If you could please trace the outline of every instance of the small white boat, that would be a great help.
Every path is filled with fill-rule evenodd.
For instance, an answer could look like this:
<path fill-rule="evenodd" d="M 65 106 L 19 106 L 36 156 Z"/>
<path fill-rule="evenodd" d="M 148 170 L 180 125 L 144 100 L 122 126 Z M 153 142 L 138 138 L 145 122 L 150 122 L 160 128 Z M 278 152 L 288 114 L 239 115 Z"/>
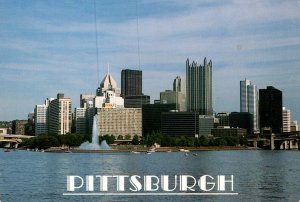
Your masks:
<path fill-rule="evenodd" d="M 190 152 L 190 150 L 183 149 L 179 149 L 180 152 Z"/>
<path fill-rule="evenodd" d="M 72 151 L 68 150 L 66 150 L 65 153 L 72 153 Z"/>
<path fill-rule="evenodd" d="M 140 152 L 136 151 L 131 151 L 131 153 L 138 154 L 140 154 Z"/>

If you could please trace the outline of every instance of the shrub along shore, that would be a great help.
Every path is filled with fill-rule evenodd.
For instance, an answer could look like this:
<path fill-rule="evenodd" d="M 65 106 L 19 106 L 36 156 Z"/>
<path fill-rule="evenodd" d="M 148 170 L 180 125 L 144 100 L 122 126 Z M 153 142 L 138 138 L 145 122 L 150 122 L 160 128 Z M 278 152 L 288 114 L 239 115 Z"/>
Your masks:
<path fill-rule="evenodd" d="M 116 139 L 115 136 L 111 135 L 99 136 L 99 143 L 104 140 L 111 146 L 113 150 L 128 151 L 147 151 L 150 147 L 156 143 L 162 147 L 155 150 L 159 151 L 167 151 L 169 150 L 174 151 L 178 150 L 182 148 L 187 148 L 192 151 L 195 150 L 225 150 L 250 149 L 246 147 L 247 139 L 245 138 L 229 136 L 225 137 L 211 137 L 201 136 L 198 138 L 183 136 L 177 137 L 163 136 L 160 132 L 146 135 L 140 138 L 136 134 L 133 138 L 127 145 L 119 145 L 115 146 L 114 143 Z M 41 150 L 41 149 L 50 151 L 55 150 L 61 150 L 74 148 L 78 148 L 82 143 L 87 141 L 91 142 L 91 135 L 79 135 L 75 134 L 59 135 L 48 135 L 40 135 L 24 141 L 20 146 L 22 148 L 37 149 Z M 120 136 L 116 138 L 119 140 L 125 139 L 129 139 L 132 137 L 128 135 L 124 137 Z"/>

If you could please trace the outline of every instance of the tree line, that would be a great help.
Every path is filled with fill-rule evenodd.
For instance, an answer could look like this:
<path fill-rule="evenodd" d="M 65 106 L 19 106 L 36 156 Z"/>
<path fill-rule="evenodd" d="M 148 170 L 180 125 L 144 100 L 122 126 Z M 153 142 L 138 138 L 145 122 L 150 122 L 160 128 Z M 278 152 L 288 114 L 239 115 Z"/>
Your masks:
<path fill-rule="evenodd" d="M 159 131 L 155 132 L 154 130 L 153 132 L 142 137 L 142 138 L 141 142 L 146 145 L 149 146 L 154 145 L 152 144 L 157 143 L 163 146 L 167 147 L 176 146 L 188 146 L 192 147 L 205 146 L 235 146 L 240 145 L 242 146 L 247 145 L 247 138 L 245 137 L 229 136 L 218 137 L 208 136 L 201 136 L 198 138 L 186 136 L 171 137 L 171 136 L 164 135 Z"/>
<path fill-rule="evenodd" d="M 117 140 L 132 140 L 130 144 L 137 145 L 144 145 L 151 146 L 155 143 L 159 144 L 164 147 L 181 146 L 193 147 L 204 146 L 228 146 L 247 145 L 247 139 L 242 137 L 229 136 L 219 137 L 214 137 L 200 136 L 199 138 L 184 136 L 174 137 L 163 135 L 159 132 L 154 132 L 145 135 L 140 138 L 138 135 L 134 135 L 132 139 L 130 135 L 123 136 L 119 135 L 117 138 L 113 135 L 109 135 L 99 136 L 99 145 L 104 139 L 109 144 L 113 144 Z M 59 135 L 49 134 L 44 134 L 25 140 L 24 141 L 21 146 L 32 149 L 36 148 L 41 149 L 46 149 L 52 147 L 58 147 L 62 146 L 73 147 L 79 147 L 82 143 L 87 141 L 91 142 L 91 135 L 85 134 L 86 135 L 76 134 Z"/>

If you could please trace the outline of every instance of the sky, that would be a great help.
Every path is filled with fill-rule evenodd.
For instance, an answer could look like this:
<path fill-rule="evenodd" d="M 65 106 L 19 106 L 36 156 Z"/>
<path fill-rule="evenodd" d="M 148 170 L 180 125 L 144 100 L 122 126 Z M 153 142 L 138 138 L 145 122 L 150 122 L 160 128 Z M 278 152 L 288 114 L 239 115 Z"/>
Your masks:
<path fill-rule="evenodd" d="M 43 104 L 46 98 L 55 97 L 60 91 L 72 99 L 72 108 L 78 107 L 80 93 L 94 93 L 110 65 L 109 71 L 120 87 L 121 70 L 126 68 L 143 70 L 143 93 L 151 96 L 151 100 L 159 99 L 159 93 L 171 88 L 175 76 L 185 76 L 186 59 L 194 60 L 201 64 L 206 56 L 213 64 L 213 107 L 215 112 L 224 112 L 239 111 L 239 81 L 247 78 L 260 89 L 272 86 L 283 91 L 283 105 L 291 110 L 292 118 L 300 121 L 300 18 L 300 0 L 242 0 L 227 0 L 221 1 L 211 0 L 67 0 L 54 1 L 50 0 L 0 0 L 0 120 L 27 119 L 27 114 L 33 111 L 36 104 Z"/>

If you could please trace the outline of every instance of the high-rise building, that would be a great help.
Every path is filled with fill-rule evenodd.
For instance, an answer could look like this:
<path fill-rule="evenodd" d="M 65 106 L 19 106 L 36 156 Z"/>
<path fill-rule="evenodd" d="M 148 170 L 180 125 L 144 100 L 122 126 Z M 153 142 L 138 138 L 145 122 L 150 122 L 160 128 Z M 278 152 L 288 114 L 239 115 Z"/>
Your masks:
<path fill-rule="evenodd" d="M 176 96 L 175 99 L 176 99 L 175 102 L 179 107 L 179 111 L 185 111 L 187 110 L 186 105 L 186 81 L 185 77 L 182 77 L 178 76 L 174 79 L 173 86 L 173 91 L 176 92 L 175 95 Z"/>
<path fill-rule="evenodd" d="M 186 81 L 185 77 L 182 77 L 178 76 L 174 79 L 173 84 L 173 91 L 179 92 L 185 95 L 186 95 Z"/>
<path fill-rule="evenodd" d="M 76 134 L 87 134 L 87 122 L 88 120 L 86 115 L 87 111 L 87 108 L 83 107 L 84 108 L 75 108 L 75 120 Z"/>
<path fill-rule="evenodd" d="M 65 99 L 64 94 L 60 93 L 58 94 L 57 95 L 57 99 L 54 100 L 50 102 L 49 106 L 48 119 L 48 130 L 50 134 L 66 134 L 71 132 L 72 121 L 71 100 L 70 98 L 66 98 Z"/>
<path fill-rule="evenodd" d="M 183 136 L 196 137 L 199 133 L 199 113 L 197 112 L 162 112 L 161 115 L 161 131 L 163 135 L 175 136 Z"/>
<path fill-rule="evenodd" d="M 229 119 L 229 117 L 230 113 L 228 112 L 220 112 L 222 113 L 218 113 L 216 116 L 216 117 L 219 121 L 218 127 L 219 126 L 224 126 L 222 127 L 229 126 L 230 126 Z"/>
<path fill-rule="evenodd" d="M 186 95 L 187 107 L 187 111 L 194 112 L 198 112 L 202 115 L 213 115 L 212 98 L 212 61 L 207 62 L 206 57 L 204 60 L 204 65 L 198 65 L 194 60 L 191 64 L 187 58 L 186 65 Z"/>
<path fill-rule="evenodd" d="M 134 95 L 142 95 L 142 72 L 143 71 L 139 70 L 123 69 L 121 72 L 121 93 L 122 97 Z"/>
<path fill-rule="evenodd" d="M 121 89 L 117 88 L 117 84 L 116 82 L 110 74 L 108 72 L 108 75 L 107 73 L 101 82 L 100 85 L 97 89 L 96 94 L 98 96 L 103 96 L 104 92 L 105 92 L 109 90 L 114 92 L 117 97 L 120 97 L 120 90 Z"/>
<path fill-rule="evenodd" d="M 26 124 L 29 122 L 26 120 L 13 120 L 12 123 L 12 134 L 25 135 L 26 135 Z"/>
<path fill-rule="evenodd" d="M 143 105 L 142 108 L 142 120 L 143 128 L 142 126 L 143 131 L 143 135 L 150 134 L 153 132 L 161 131 L 161 126 L 162 122 L 161 117 L 162 119 L 162 112 L 169 112 L 173 110 L 173 112 L 176 108 L 175 104 L 166 104 L 154 103 L 156 104 L 151 104 Z"/>
<path fill-rule="evenodd" d="M 285 107 L 283 107 L 282 110 L 282 114 L 283 128 L 283 132 L 291 132 L 291 114 L 290 110 Z"/>
<path fill-rule="evenodd" d="M 243 128 L 247 130 L 248 135 L 252 135 L 253 133 L 253 114 L 252 114 L 248 112 L 231 112 L 229 116 L 229 121 L 230 127 L 237 128 Z"/>
<path fill-rule="evenodd" d="M 260 128 L 264 128 L 267 127 L 272 129 L 272 132 L 277 133 L 281 133 L 282 131 L 282 91 L 281 91 L 277 89 L 272 86 L 267 86 L 267 88 L 265 89 L 260 89 L 259 92 L 259 112 Z"/>
<path fill-rule="evenodd" d="M 253 130 L 257 132 L 259 131 L 259 122 L 258 103 L 258 93 L 256 85 L 252 85 L 250 80 L 246 80 L 240 81 L 240 112 L 248 112 L 252 114 L 253 116 Z"/>
<path fill-rule="evenodd" d="M 94 99 L 94 100 L 93 104 L 94 108 L 123 108 L 124 106 L 124 100 L 121 96 L 120 98 L 120 91 L 118 87 L 117 89 L 117 84 L 113 78 L 110 74 L 107 74 L 103 79 L 100 84 L 100 86 L 97 90 L 97 95 Z"/>
<path fill-rule="evenodd" d="M 96 95 L 94 94 L 80 94 L 80 107 L 83 108 L 85 103 L 87 103 L 89 101 L 93 101 L 93 99 L 94 99 Z"/>
<path fill-rule="evenodd" d="M 117 138 L 120 135 L 124 136 L 129 135 L 130 135 L 132 139 L 134 135 L 142 136 L 142 109 L 140 108 L 98 108 L 97 110 L 98 122 L 97 127 L 98 125 L 98 131 L 100 136 L 109 135 L 113 135 Z"/>
<path fill-rule="evenodd" d="M 54 100 L 54 98 L 50 98 L 46 99 L 43 105 L 36 105 L 35 108 L 34 112 L 35 128 L 35 135 L 46 134 L 48 134 L 48 109 L 50 102 Z"/>
<path fill-rule="evenodd" d="M 150 96 L 142 94 L 142 71 L 140 70 L 123 69 L 121 73 L 121 95 L 124 99 L 124 107 L 127 108 L 141 108 L 143 104 L 150 104 Z"/>

